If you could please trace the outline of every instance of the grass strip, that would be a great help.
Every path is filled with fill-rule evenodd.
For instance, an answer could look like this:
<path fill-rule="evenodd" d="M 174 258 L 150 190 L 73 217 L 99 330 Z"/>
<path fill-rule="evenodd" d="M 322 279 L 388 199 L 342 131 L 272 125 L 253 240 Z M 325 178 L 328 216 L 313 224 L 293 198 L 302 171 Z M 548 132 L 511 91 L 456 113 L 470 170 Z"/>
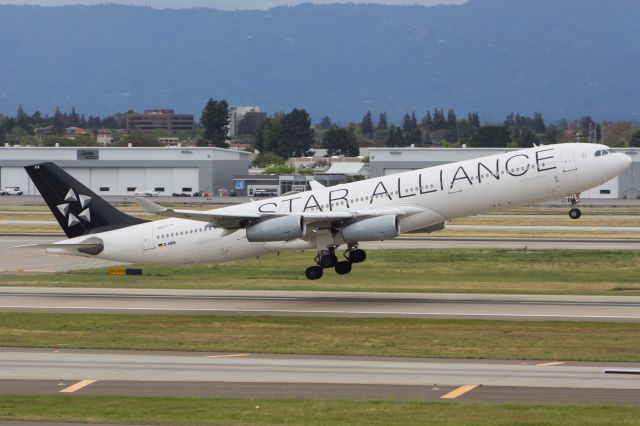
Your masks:
<path fill-rule="evenodd" d="M 144 276 L 110 276 L 107 269 L 84 270 L 64 273 L 36 275 L 0 275 L 0 285 L 11 286 L 100 287 L 264 290 L 372 291 L 393 292 L 485 293 L 618 295 L 640 295 L 640 276 L 637 269 L 640 264 L 640 251 L 538 250 L 450 249 L 369 250 L 366 263 L 355 265 L 350 275 L 340 276 L 328 270 L 322 279 L 311 283 L 304 277 L 303 270 L 312 264 L 314 253 L 310 251 L 269 255 L 225 264 L 212 265 L 143 266 Z"/>
<path fill-rule="evenodd" d="M 320 400 L 188 398 L 110 397 L 76 396 L 72 397 L 46 396 L 0 396 L 0 420 L 109 423 L 116 424 L 191 425 L 271 425 L 275 424 L 294 425 L 388 425 L 392 424 L 413 425 L 435 424 L 440 425 L 511 425 L 515 424 L 542 425 L 640 425 L 640 407 L 581 405 L 474 404 L 454 404 L 434 402 Z"/>
<path fill-rule="evenodd" d="M 508 321 L 305 317 L 255 317 L 188 315 L 120 315 L 98 314 L 0 313 L 0 346 L 11 347 L 160 350 L 227 352 L 382 356 L 462 358 L 609 361 L 640 361 L 640 330 L 636 324 L 618 323 Z"/>

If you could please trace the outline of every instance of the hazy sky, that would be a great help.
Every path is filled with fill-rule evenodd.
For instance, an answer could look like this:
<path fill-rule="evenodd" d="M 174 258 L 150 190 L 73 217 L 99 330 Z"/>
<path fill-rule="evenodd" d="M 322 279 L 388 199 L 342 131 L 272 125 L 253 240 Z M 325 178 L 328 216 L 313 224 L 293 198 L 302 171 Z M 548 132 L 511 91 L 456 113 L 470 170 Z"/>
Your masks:
<path fill-rule="evenodd" d="M 461 4 L 466 2 L 466 0 L 350 0 L 0 0 L 0 4 L 25 4 L 51 6 L 55 6 L 73 4 L 93 5 L 107 3 L 115 3 L 131 5 L 145 5 L 157 8 L 177 8 L 208 7 L 231 10 L 236 9 L 267 9 L 271 7 L 283 5 L 292 5 L 304 3 L 328 4 L 337 3 L 373 3 L 395 5 L 410 5 L 415 4 L 420 5 L 455 4 Z"/>

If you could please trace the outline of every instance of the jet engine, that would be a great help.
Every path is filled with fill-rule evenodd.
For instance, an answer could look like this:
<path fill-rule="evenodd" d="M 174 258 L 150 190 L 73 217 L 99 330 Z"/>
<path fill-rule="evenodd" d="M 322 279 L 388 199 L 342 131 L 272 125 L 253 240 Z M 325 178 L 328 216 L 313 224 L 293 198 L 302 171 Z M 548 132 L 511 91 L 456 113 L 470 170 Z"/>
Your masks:
<path fill-rule="evenodd" d="M 305 231 L 305 225 L 302 215 L 289 215 L 266 220 L 246 228 L 246 232 L 247 240 L 251 242 L 263 242 L 288 241 L 296 239 L 304 235 Z"/>
<path fill-rule="evenodd" d="M 390 239 L 394 238 L 399 235 L 400 231 L 397 215 L 386 215 L 362 220 L 347 226 L 342 229 L 342 236 L 345 242 L 376 241 Z"/>

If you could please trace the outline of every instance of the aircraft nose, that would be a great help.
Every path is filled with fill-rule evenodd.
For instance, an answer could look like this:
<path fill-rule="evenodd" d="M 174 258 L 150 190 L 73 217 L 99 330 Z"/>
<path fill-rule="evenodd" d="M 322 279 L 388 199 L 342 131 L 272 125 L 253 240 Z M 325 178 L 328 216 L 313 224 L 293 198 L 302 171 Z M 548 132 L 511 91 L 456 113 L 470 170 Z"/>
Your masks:
<path fill-rule="evenodd" d="M 632 163 L 632 158 L 628 155 L 620 153 L 618 153 L 620 159 L 619 162 L 621 166 L 621 171 L 626 170 Z"/>

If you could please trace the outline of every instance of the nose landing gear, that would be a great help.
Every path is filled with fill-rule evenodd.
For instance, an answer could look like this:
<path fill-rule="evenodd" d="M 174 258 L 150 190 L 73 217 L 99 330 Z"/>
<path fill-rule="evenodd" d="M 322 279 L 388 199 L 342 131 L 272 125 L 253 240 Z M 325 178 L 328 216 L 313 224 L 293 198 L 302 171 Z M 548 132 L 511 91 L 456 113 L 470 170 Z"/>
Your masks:
<path fill-rule="evenodd" d="M 335 253 L 336 247 L 329 247 L 325 250 L 320 250 L 315 259 L 317 266 L 311 266 L 306 269 L 305 274 L 309 280 L 316 280 L 322 278 L 324 269 L 333 268 L 338 275 L 345 275 L 352 271 L 352 264 L 364 262 L 366 258 L 366 252 L 358 247 L 356 243 L 350 243 L 344 254 L 345 260 L 339 261 Z"/>
<path fill-rule="evenodd" d="M 569 217 L 572 219 L 577 219 L 581 217 L 581 211 L 579 208 L 575 207 L 578 203 L 579 201 L 579 195 L 581 194 L 573 194 L 568 197 L 568 200 L 572 207 L 569 212 Z"/>

